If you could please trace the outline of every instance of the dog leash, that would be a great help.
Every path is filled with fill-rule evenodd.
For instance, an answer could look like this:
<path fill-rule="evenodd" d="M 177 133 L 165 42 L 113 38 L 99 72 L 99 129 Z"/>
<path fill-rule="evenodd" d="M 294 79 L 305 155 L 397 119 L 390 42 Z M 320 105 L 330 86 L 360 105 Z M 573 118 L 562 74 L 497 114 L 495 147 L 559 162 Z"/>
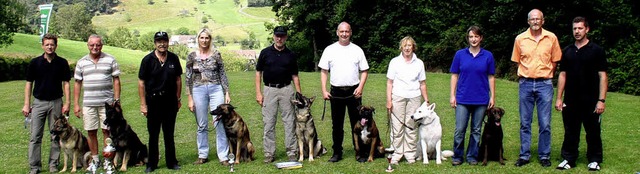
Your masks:
<path fill-rule="evenodd" d="M 406 127 L 411 130 L 413 130 L 416 128 L 408 126 L 405 122 L 401 121 L 396 115 L 392 114 L 391 113 L 389 110 L 389 114 L 393 116 L 393 118 L 394 118 L 399 122 L 401 123 L 403 127 Z M 390 115 L 389 117 L 391 117 Z M 418 124 L 417 122 L 416 124 Z"/>
<path fill-rule="evenodd" d="M 330 99 L 325 99 L 324 102 L 323 107 L 323 111 L 321 119 L 323 121 L 325 116 L 326 108 L 326 107 L 327 100 L 336 99 L 347 99 L 355 97 L 355 95 L 351 94 L 353 95 L 351 95 L 344 97 L 337 97 L 331 96 Z"/>

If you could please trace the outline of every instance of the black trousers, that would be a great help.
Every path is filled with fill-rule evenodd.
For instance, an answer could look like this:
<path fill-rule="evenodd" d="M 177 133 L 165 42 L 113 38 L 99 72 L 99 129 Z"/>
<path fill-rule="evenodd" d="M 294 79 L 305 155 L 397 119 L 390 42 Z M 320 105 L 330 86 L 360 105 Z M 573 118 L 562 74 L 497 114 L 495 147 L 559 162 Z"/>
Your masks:
<path fill-rule="evenodd" d="M 564 139 L 561 151 L 561 155 L 565 160 L 569 161 L 570 165 L 575 166 L 575 162 L 579 155 L 578 147 L 579 148 L 581 128 L 583 125 L 586 133 L 587 153 L 587 158 L 589 162 L 596 162 L 601 163 L 603 160 L 603 155 L 601 133 L 600 115 L 593 112 L 595 109 L 595 104 L 590 104 L 574 105 L 569 104 L 562 110 L 564 128 L 565 130 Z"/>
<path fill-rule="evenodd" d="M 349 123 L 352 131 L 354 124 L 358 122 L 359 116 L 357 106 L 361 105 L 361 98 L 355 98 L 353 93 L 357 87 L 357 86 L 342 87 L 338 87 L 332 86 L 330 92 L 332 96 L 330 100 L 331 106 L 332 130 L 332 134 L 334 155 L 342 155 L 342 151 L 343 149 L 342 145 L 344 136 L 344 127 L 345 107 L 348 111 L 349 115 Z M 355 149 L 355 145 L 352 136 L 352 143 Z M 353 136 L 350 130 L 349 133 Z"/>
<path fill-rule="evenodd" d="M 164 137 L 165 157 L 167 167 L 172 167 L 178 163 L 176 156 L 174 137 L 175 124 L 177 115 L 177 97 L 170 95 L 163 96 L 146 97 L 148 111 L 147 118 L 147 127 L 149 134 L 149 153 L 147 167 L 157 168 L 159 159 L 159 150 L 158 146 L 160 129 L 162 129 Z"/>

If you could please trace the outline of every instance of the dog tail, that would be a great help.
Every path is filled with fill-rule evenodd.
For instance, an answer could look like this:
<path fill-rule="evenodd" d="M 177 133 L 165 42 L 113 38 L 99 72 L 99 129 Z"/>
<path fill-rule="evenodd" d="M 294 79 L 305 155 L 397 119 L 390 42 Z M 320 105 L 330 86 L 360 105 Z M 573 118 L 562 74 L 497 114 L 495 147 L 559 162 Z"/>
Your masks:
<path fill-rule="evenodd" d="M 316 147 L 314 147 L 315 152 L 313 153 L 318 157 L 323 155 L 327 153 L 328 151 L 322 144 L 322 143 L 319 139 L 316 144 Z"/>
<path fill-rule="evenodd" d="M 81 163 L 82 161 L 83 168 L 88 168 L 89 164 L 90 163 L 92 159 L 91 154 L 90 150 L 89 152 L 85 152 L 85 153 L 82 157 Z"/>
<path fill-rule="evenodd" d="M 454 154 L 454 152 L 450 150 L 443 150 L 441 153 L 442 160 L 446 160 L 448 158 L 453 156 Z"/>

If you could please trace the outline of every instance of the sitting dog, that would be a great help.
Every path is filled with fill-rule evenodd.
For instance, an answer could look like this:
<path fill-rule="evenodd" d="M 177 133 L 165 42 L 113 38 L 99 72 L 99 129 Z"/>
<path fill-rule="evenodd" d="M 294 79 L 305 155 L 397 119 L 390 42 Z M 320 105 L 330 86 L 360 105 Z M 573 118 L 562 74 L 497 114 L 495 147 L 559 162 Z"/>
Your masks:
<path fill-rule="evenodd" d="M 60 117 L 55 119 L 54 126 L 51 131 L 52 135 L 53 135 L 59 138 L 60 147 L 64 150 L 64 164 L 63 169 L 59 172 L 65 172 L 67 169 L 68 160 L 71 156 L 72 162 L 71 172 L 75 174 L 77 165 L 79 160 L 82 166 L 86 168 L 91 160 L 91 155 L 88 143 L 86 136 L 83 135 L 80 130 L 70 125 L 68 121 L 65 117 Z"/>
<path fill-rule="evenodd" d="M 327 149 L 323 147 L 322 143 L 318 138 L 316 129 L 313 118 L 311 114 L 311 106 L 315 98 L 316 97 L 309 98 L 305 97 L 300 93 L 296 91 L 295 99 L 291 101 L 294 106 L 294 108 L 296 115 L 296 129 L 295 129 L 299 151 L 299 162 L 302 162 L 304 160 L 305 154 L 308 154 L 309 161 L 314 161 L 314 156 L 318 157 L 327 153 Z"/>
<path fill-rule="evenodd" d="M 439 117 L 435 111 L 436 103 L 428 105 L 425 101 L 416 111 L 411 117 L 417 124 L 419 137 L 418 155 L 422 155 L 423 164 L 429 164 L 429 158 L 435 158 L 437 164 L 441 164 L 442 160 L 446 160 L 447 157 L 453 156 L 453 153 L 450 151 L 441 151 L 441 146 L 442 128 Z"/>
<path fill-rule="evenodd" d="M 503 152 L 504 150 L 502 140 L 503 142 L 503 131 L 501 125 L 501 119 L 504 114 L 504 109 L 497 107 L 488 109 L 486 112 L 485 111 L 487 120 L 485 123 L 482 135 L 482 142 L 480 146 L 478 158 L 483 160 L 482 165 L 486 165 L 488 160 L 499 161 L 501 165 L 505 165 L 504 161 Z"/>
<path fill-rule="evenodd" d="M 116 154 L 113 160 L 114 167 L 118 165 L 118 159 L 123 159 L 119 171 L 127 171 L 127 166 L 142 166 L 148 161 L 148 155 L 147 146 L 143 144 L 137 135 L 132 129 L 125 119 L 123 115 L 120 103 L 116 102 L 113 104 L 105 103 L 106 113 L 106 118 L 103 124 L 107 125 L 110 133 L 110 137 L 116 150 Z"/>
<path fill-rule="evenodd" d="M 255 149 L 250 139 L 250 134 L 247 126 L 239 114 L 235 111 L 233 106 L 229 104 L 221 104 L 214 110 L 209 113 L 212 115 L 217 115 L 215 121 L 221 120 L 224 126 L 225 131 L 229 142 L 230 148 L 229 153 L 234 154 L 236 159 L 235 162 L 237 165 L 241 161 L 251 161 L 255 160 L 254 155 Z"/>
<path fill-rule="evenodd" d="M 367 106 L 358 106 L 357 109 L 360 117 L 360 121 L 354 124 L 352 134 L 353 132 L 353 141 L 355 142 L 356 160 L 360 162 L 372 162 L 374 157 L 378 158 L 380 157 L 384 157 L 385 149 L 381 140 L 380 139 L 379 132 L 373 117 L 375 110 L 373 107 Z M 368 158 L 363 158 L 368 155 Z"/>

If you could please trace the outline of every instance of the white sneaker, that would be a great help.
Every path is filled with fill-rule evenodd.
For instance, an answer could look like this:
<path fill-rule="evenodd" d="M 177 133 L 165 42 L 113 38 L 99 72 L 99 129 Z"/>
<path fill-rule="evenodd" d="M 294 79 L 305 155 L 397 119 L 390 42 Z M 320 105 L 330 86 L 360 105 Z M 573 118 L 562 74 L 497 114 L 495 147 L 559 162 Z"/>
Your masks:
<path fill-rule="evenodd" d="M 592 162 L 587 165 L 589 171 L 598 171 L 600 170 L 600 166 L 599 166 L 598 162 Z"/>
<path fill-rule="evenodd" d="M 556 169 L 561 170 L 566 170 L 571 168 L 571 166 L 569 165 L 567 160 L 563 160 L 556 168 Z"/>
<path fill-rule="evenodd" d="M 104 170 L 107 170 L 109 164 L 108 161 L 104 160 L 103 165 L 102 165 Z"/>

